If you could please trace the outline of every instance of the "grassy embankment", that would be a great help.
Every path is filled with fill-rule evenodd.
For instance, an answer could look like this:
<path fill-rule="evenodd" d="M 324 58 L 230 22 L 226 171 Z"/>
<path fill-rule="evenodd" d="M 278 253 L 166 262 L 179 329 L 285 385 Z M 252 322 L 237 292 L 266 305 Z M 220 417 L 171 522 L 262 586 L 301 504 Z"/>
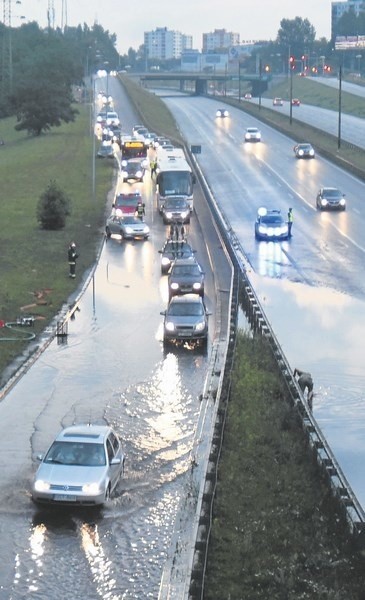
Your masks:
<path fill-rule="evenodd" d="M 0 319 L 11 323 L 24 314 L 35 316 L 34 333 L 39 334 L 51 320 L 80 284 L 83 275 L 94 263 L 100 241 L 105 211 L 107 191 L 112 187 L 113 161 L 96 161 L 95 200 L 92 191 L 92 138 L 90 128 L 90 107 L 78 104 L 79 113 L 74 123 L 66 124 L 38 137 L 28 136 L 26 132 L 15 132 L 15 119 L 5 119 L 1 121 L 0 136 L 6 143 L 0 147 L 0 168 L 1 190 L 0 214 L 1 232 L 0 249 L 1 253 L 0 272 L 1 279 L 0 294 Z M 71 197 L 71 214 L 67 219 L 66 227 L 58 232 L 41 230 L 36 220 L 36 207 L 40 196 L 45 190 L 52 179 Z M 1 341 L 5 337 L 16 336 L 6 327 L 0 329 L 0 373 L 24 350 L 27 344 L 21 341 Z M 80 256 L 77 263 L 77 280 L 70 280 L 68 276 L 67 249 L 71 239 L 77 243 Z"/>
<path fill-rule="evenodd" d="M 343 517 L 324 483 L 310 453 L 295 413 L 290 407 L 275 364 L 263 341 L 242 333 L 238 338 L 231 399 L 229 404 L 222 457 L 219 467 L 219 480 L 215 506 L 205 594 L 206 600 L 290 600 L 361 600 L 365 591 L 364 562 L 354 550 Z M 148 126 L 174 138 L 169 113 L 163 117 L 158 99 L 154 99 L 153 117 L 149 112 L 149 98 L 129 82 L 128 90 L 133 100 L 138 103 L 141 116 Z M 294 123 L 298 137 L 304 128 Z M 155 125 L 158 112 L 161 128 Z"/>

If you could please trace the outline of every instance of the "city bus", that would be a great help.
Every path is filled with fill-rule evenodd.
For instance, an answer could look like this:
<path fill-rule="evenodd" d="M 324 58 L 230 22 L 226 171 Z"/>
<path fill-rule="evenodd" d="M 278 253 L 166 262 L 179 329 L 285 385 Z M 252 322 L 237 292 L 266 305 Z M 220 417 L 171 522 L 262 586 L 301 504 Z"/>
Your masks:
<path fill-rule="evenodd" d="M 147 156 L 148 146 L 141 140 L 139 140 L 130 136 L 122 136 L 120 146 L 122 157 L 122 161 L 126 161 L 137 158 L 146 160 L 146 167 L 147 165 Z"/>
<path fill-rule="evenodd" d="M 191 213 L 193 210 L 193 185 L 195 182 L 195 177 L 189 164 L 186 159 L 182 149 L 175 149 L 171 151 L 162 151 L 158 154 L 157 159 L 156 193 L 158 210 L 161 212 L 166 199 L 173 197 L 184 197 L 188 203 Z"/>

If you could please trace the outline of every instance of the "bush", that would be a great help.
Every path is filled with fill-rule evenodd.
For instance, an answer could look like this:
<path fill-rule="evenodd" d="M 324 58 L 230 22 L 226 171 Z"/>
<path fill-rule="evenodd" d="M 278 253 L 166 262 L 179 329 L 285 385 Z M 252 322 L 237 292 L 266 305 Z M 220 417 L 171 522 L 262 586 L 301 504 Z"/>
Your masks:
<path fill-rule="evenodd" d="M 37 219 L 40 224 L 42 229 L 57 230 L 63 228 L 66 222 L 66 216 L 70 215 L 70 199 L 57 185 L 55 181 L 51 181 L 44 193 L 40 197 L 37 208 Z"/>

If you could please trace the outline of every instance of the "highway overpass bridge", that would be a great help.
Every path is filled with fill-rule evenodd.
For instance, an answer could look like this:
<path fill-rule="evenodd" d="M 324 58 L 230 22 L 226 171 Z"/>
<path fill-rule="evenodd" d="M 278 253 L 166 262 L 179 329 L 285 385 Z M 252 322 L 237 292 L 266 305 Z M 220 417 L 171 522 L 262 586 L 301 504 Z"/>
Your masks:
<path fill-rule="evenodd" d="M 141 83 L 154 82 L 155 85 L 159 82 L 177 82 L 180 92 L 191 91 L 192 85 L 195 95 L 203 95 L 208 93 L 208 88 L 210 84 L 220 84 L 224 89 L 228 89 L 229 85 L 235 82 L 240 90 L 241 82 L 251 82 L 252 96 L 258 96 L 268 89 L 268 83 L 271 78 L 271 74 L 244 74 L 240 72 L 232 73 L 202 72 L 186 72 L 178 71 L 174 72 L 171 71 L 167 72 L 151 72 L 140 74 Z"/>

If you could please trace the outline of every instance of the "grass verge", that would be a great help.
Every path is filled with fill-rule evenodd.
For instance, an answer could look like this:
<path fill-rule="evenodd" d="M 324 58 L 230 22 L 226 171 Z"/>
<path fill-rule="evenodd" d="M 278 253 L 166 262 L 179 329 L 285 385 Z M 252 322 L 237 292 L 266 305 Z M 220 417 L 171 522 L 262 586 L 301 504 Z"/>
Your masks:
<path fill-rule="evenodd" d="M 101 228 L 104 224 L 106 197 L 113 180 L 113 160 L 96 161 L 95 176 L 95 199 L 93 192 L 92 179 L 93 149 L 89 106 L 78 105 L 79 114 L 74 123 L 65 124 L 47 134 L 35 138 L 14 130 L 15 119 L 1 120 L 1 136 L 5 141 L 5 145 L 0 147 L 0 163 L 1 193 L 0 212 L 1 234 L 0 246 L 1 260 L 0 321 L 13 322 L 22 315 L 31 315 L 35 318 L 34 333 L 39 334 L 49 323 L 80 284 L 83 274 L 94 264 L 101 237 Z M 71 197 L 71 212 L 64 229 L 57 231 L 41 230 L 36 220 L 36 207 L 40 196 L 52 179 Z M 4 374 L 4 370 L 25 348 L 27 343 L 21 340 L 1 341 L 5 338 L 23 337 L 5 327 L 0 329 L 0 372 Z M 68 278 L 67 248 L 71 239 L 77 243 L 80 256 L 77 262 L 77 278 L 73 281 Z"/>

